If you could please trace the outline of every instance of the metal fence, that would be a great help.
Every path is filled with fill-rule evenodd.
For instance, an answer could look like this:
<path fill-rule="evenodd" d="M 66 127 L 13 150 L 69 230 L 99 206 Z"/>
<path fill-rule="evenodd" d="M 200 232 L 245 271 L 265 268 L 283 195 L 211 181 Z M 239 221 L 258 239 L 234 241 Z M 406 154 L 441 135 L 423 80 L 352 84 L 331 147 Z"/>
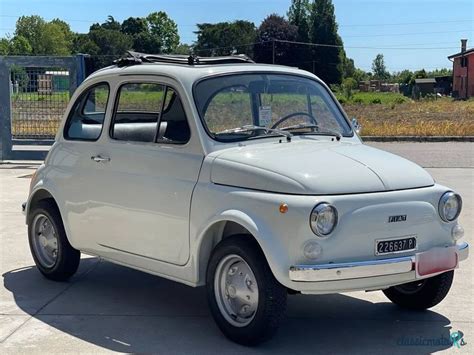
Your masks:
<path fill-rule="evenodd" d="M 69 89 L 70 85 L 69 72 L 66 68 L 47 68 L 15 67 L 11 69 L 11 132 L 13 139 L 53 139 L 55 135 L 69 99 Z"/>
<path fill-rule="evenodd" d="M 15 159 L 43 159 L 47 150 L 27 149 L 31 147 L 50 144 L 55 136 L 71 95 L 77 87 L 85 78 L 85 60 L 83 55 L 69 57 L 17 56 L 0 57 L 0 160 Z M 21 147 L 15 152 L 16 146 Z"/>

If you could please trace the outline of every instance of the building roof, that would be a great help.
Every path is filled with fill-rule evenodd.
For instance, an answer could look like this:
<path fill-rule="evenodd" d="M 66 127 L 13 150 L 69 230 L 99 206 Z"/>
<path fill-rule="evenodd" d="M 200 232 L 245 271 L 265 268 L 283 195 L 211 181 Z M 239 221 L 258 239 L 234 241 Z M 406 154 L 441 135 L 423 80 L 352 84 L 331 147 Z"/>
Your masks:
<path fill-rule="evenodd" d="M 474 54 L 474 48 L 471 48 L 467 50 L 463 53 L 461 52 L 448 56 L 448 59 L 451 59 L 459 57 L 463 55 L 469 55 Z"/>
<path fill-rule="evenodd" d="M 433 78 L 417 78 L 419 79 L 415 79 L 415 83 L 418 84 L 437 83 L 435 82 L 437 81 Z"/>

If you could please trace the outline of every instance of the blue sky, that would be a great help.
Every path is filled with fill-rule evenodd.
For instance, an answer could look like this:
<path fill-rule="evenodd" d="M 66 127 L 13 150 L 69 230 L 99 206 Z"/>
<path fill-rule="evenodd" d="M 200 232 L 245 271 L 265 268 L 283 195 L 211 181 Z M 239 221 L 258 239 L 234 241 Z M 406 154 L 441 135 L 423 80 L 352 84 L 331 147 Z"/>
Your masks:
<path fill-rule="evenodd" d="M 370 70 L 372 60 L 378 52 L 384 54 L 387 67 L 390 71 L 398 71 L 405 68 L 413 70 L 423 68 L 429 70 L 452 66 L 446 56 L 459 51 L 460 38 L 469 38 L 468 47 L 474 47 L 474 0 L 333 0 L 339 25 L 339 31 L 349 56 L 354 59 L 357 66 L 365 70 Z M 13 32 L 17 16 L 37 14 L 48 20 L 57 17 L 68 21 L 75 32 L 87 32 L 90 25 L 95 22 L 103 22 L 109 14 L 121 21 L 131 16 L 145 16 L 150 12 L 164 10 L 177 23 L 182 43 L 192 43 L 195 38 L 194 32 L 196 23 L 227 21 L 242 19 L 252 21 L 258 26 L 265 17 L 272 12 L 285 16 L 291 0 L 166 0 L 15 0 L 0 0 L 0 36 Z"/>

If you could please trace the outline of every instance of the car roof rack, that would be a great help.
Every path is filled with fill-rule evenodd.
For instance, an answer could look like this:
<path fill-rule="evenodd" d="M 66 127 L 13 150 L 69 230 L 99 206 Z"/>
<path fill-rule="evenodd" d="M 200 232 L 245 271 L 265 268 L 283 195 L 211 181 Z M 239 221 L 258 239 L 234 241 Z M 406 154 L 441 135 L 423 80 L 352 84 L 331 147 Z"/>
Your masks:
<path fill-rule="evenodd" d="M 157 54 L 148 54 L 131 51 L 127 51 L 126 55 L 114 61 L 115 64 L 120 67 L 130 66 L 145 63 L 159 63 L 178 64 L 194 66 L 197 65 L 231 64 L 248 63 L 256 63 L 246 55 L 242 54 L 239 54 L 227 56 L 204 57 L 193 55 L 179 55 Z"/>

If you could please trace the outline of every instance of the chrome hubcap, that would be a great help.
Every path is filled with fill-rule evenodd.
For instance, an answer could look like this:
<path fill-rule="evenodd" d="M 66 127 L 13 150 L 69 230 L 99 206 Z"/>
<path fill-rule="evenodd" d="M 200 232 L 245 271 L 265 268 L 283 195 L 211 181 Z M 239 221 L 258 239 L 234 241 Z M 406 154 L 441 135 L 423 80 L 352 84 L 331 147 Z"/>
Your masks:
<path fill-rule="evenodd" d="M 32 227 L 33 237 L 32 239 L 34 251 L 37 258 L 41 265 L 47 268 L 50 268 L 54 266 L 57 260 L 58 250 L 58 243 L 56 231 L 50 219 L 45 214 L 39 214 L 34 218 Z"/>
<path fill-rule="evenodd" d="M 258 287 L 255 276 L 251 269 L 244 259 L 237 255 L 228 255 L 221 260 L 217 266 L 214 281 L 214 285 L 216 301 L 221 313 L 229 323 L 237 327 L 243 327 L 249 324 L 255 316 L 258 306 L 258 297 L 259 299 Z"/>

